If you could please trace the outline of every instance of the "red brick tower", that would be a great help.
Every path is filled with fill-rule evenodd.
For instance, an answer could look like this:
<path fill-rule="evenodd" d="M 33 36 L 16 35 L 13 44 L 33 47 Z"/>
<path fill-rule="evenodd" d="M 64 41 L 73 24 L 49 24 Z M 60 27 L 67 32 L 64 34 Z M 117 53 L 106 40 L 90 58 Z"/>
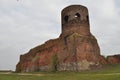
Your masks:
<path fill-rule="evenodd" d="M 89 20 L 88 9 L 86 7 L 79 5 L 72 5 L 70 6 L 69 6 L 63 9 L 61 14 L 62 16 L 61 15 L 62 19 L 61 17 L 62 23 L 62 35 L 61 36 L 63 37 L 71 34 L 75 32 L 80 34 L 83 35 L 87 36 L 91 35 L 90 30 Z"/>

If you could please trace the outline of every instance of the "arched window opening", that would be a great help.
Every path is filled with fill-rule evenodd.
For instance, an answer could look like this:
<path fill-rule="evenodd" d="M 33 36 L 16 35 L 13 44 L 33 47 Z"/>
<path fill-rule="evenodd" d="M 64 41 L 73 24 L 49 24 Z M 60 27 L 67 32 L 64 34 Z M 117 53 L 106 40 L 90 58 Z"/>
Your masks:
<path fill-rule="evenodd" d="M 69 16 L 65 16 L 64 19 L 65 22 L 68 22 Z"/>
<path fill-rule="evenodd" d="M 76 19 L 78 17 L 80 17 L 80 15 L 81 14 L 77 13 L 75 15 Z"/>
<path fill-rule="evenodd" d="M 88 22 L 89 20 L 89 16 L 87 14 L 86 19 Z"/>

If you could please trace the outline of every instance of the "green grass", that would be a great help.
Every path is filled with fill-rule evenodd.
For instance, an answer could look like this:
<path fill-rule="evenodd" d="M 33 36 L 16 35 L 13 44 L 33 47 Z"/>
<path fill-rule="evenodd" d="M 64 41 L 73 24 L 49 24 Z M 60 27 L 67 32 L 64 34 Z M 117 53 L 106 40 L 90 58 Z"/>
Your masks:
<path fill-rule="evenodd" d="M 0 73 L 0 80 L 120 80 L 120 65 L 106 65 L 108 66 L 104 66 L 104 68 L 97 70 L 86 71 L 76 72 L 53 72 L 55 73 L 51 72 L 42 72 L 26 73 L 18 73 L 4 74 Z"/>

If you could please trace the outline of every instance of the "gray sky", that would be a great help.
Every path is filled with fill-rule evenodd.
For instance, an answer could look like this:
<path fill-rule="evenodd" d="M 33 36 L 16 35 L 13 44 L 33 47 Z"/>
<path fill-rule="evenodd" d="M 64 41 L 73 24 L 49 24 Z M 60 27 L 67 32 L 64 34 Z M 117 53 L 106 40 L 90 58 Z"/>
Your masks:
<path fill-rule="evenodd" d="M 120 54 L 120 19 L 120 0 L 17 0 L 0 0 L 0 49 L 0 69 L 10 69 L 14 70 L 16 65 L 19 60 L 20 53 L 21 54 L 23 54 L 27 52 L 32 48 L 45 42 L 45 41 L 59 37 L 59 36 L 61 32 L 61 10 L 65 7 L 72 4 L 80 4 L 88 7 L 89 11 L 90 21 L 90 26 L 92 34 L 97 38 L 99 45 L 101 49 L 101 54 L 104 55 Z"/>

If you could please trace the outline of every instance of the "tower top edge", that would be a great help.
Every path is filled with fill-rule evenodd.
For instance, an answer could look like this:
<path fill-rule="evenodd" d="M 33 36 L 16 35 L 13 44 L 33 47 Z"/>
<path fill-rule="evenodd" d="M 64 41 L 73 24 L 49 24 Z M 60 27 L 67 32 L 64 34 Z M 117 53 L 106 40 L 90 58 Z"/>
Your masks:
<path fill-rule="evenodd" d="M 63 7 L 62 14 L 64 11 L 76 9 L 82 9 L 80 8 L 87 10 L 88 12 L 88 8 L 86 6 L 80 5 L 74 4 L 76 5 L 70 5 L 64 8 Z"/>

